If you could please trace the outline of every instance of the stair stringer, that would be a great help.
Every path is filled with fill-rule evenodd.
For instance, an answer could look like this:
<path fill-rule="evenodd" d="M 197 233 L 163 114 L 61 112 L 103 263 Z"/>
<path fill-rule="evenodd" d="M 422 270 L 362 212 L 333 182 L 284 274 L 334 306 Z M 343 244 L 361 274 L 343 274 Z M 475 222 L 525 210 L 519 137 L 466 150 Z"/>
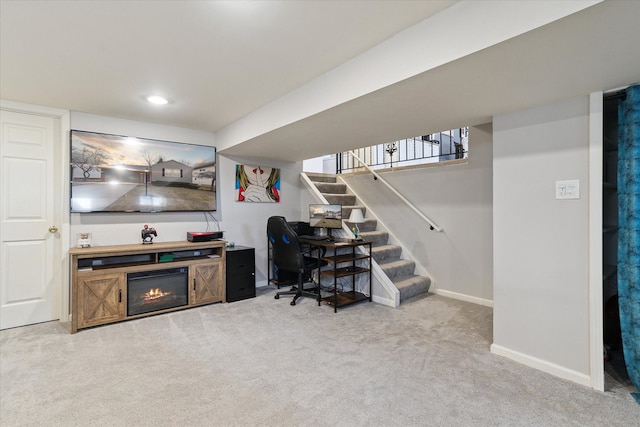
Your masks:
<path fill-rule="evenodd" d="M 434 278 L 428 271 L 407 248 L 399 238 L 393 233 L 389 229 L 375 214 L 374 210 L 361 199 L 357 197 L 357 199 L 361 205 L 365 206 L 367 214 L 367 217 L 371 217 L 377 219 L 378 228 L 388 233 L 388 242 L 400 246 L 402 250 L 401 255 L 401 259 L 411 260 L 415 262 L 415 269 L 414 274 L 427 277 L 430 281 L 430 289 L 436 288 L 436 284 Z M 346 185 L 347 190 L 352 194 L 357 195 L 357 194 L 342 177 L 338 175 L 337 180 Z"/>
<path fill-rule="evenodd" d="M 400 307 L 400 293 L 397 288 L 384 272 L 373 258 L 371 258 L 372 281 L 371 285 L 372 297 L 373 302 L 392 307 Z M 306 189 L 309 191 L 313 199 L 319 203 L 328 203 L 325 197 L 317 188 L 304 171 L 301 175 L 301 181 Z M 353 234 L 344 221 L 342 230 L 336 230 L 334 233 L 336 237 L 349 238 L 354 238 Z M 356 249 L 361 252 L 366 252 L 362 246 Z"/>

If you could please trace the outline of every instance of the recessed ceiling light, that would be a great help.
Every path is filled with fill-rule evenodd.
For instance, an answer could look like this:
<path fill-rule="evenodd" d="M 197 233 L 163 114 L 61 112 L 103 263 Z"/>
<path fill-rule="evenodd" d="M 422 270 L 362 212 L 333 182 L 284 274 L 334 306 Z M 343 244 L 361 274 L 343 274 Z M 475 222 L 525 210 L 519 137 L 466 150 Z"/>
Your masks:
<path fill-rule="evenodd" d="M 163 105 L 168 104 L 168 100 L 166 98 L 159 96 L 149 96 L 145 99 L 149 102 L 158 105 Z"/>

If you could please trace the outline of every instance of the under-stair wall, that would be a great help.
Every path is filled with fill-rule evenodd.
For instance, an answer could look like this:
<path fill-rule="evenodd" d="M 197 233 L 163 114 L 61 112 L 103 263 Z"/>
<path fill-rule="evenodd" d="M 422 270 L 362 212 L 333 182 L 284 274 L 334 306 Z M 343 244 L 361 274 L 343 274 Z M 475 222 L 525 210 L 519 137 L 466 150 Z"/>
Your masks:
<path fill-rule="evenodd" d="M 451 297 L 488 306 L 493 304 L 493 265 L 492 164 L 492 128 L 490 124 L 470 128 L 468 162 L 464 164 L 431 166 L 412 169 L 396 169 L 377 172 L 388 182 L 422 211 L 445 230 L 441 233 L 430 230 L 428 225 L 407 207 L 386 187 L 367 173 L 343 175 L 342 179 L 357 193 L 359 198 L 375 212 L 378 218 L 385 226 L 411 253 L 417 264 L 425 268 L 433 280 L 429 291 Z"/>

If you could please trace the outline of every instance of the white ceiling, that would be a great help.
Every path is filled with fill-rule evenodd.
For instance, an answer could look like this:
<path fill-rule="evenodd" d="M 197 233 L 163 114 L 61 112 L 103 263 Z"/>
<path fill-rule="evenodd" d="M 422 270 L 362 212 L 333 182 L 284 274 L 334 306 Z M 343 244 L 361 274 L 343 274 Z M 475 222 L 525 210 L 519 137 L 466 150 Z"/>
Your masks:
<path fill-rule="evenodd" d="M 162 123 L 214 132 L 394 35 L 454 3 L 450 1 L 183 1 L 2 1 L 0 5 L 0 85 L 2 98 L 110 116 Z M 173 100 L 170 108 L 158 109 L 142 101 L 142 97 L 153 93 L 163 95 Z"/>
<path fill-rule="evenodd" d="M 0 98 L 91 113 L 215 132 L 310 81 L 411 26 L 452 5 L 455 1 L 154 1 L 89 1 L 0 1 Z M 639 2 L 605 2 L 507 41 L 231 147 L 224 154 L 283 160 L 300 160 L 347 149 L 461 126 L 489 122 L 493 115 L 640 82 Z M 144 102 L 141 97 L 154 93 L 168 96 L 173 102 L 163 109 Z"/>

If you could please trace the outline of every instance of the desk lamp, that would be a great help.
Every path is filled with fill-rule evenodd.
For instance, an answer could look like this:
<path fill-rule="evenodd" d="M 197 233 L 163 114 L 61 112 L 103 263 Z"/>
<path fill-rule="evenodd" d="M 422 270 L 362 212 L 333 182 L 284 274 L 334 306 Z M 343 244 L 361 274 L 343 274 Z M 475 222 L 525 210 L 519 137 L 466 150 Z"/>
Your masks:
<path fill-rule="evenodd" d="M 352 230 L 355 236 L 355 240 L 359 241 L 363 239 L 358 237 L 360 232 L 357 224 L 364 223 L 364 219 L 363 214 L 361 209 L 355 208 L 357 209 L 352 209 L 351 214 L 350 212 L 349 222 L 354 224 L 355 226 Z"/>

